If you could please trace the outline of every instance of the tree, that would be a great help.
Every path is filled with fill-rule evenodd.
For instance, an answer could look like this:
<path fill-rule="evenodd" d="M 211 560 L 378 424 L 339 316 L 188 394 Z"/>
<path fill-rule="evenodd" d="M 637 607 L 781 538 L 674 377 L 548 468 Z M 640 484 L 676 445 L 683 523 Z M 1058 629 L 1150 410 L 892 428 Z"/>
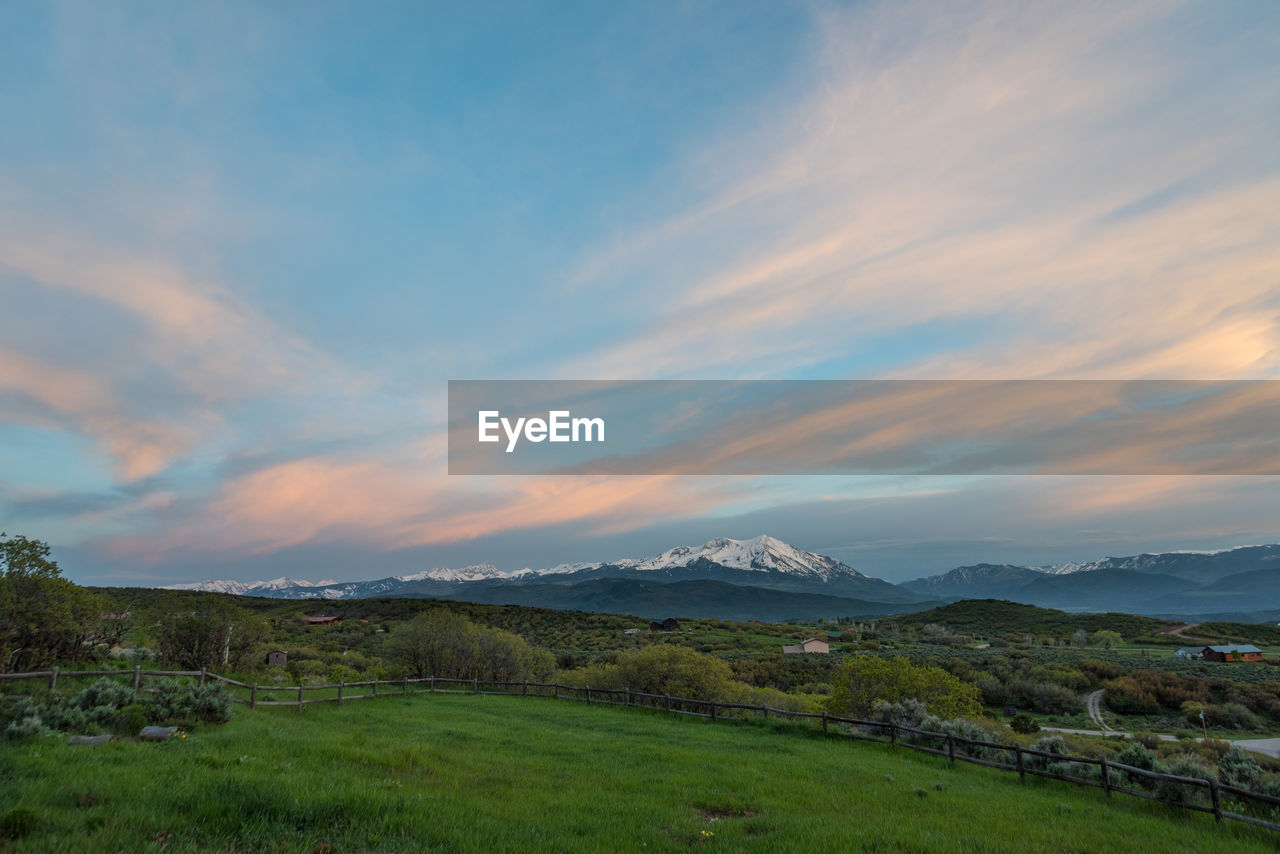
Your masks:
<path fill-rule="evenodd" d="M 63 578 L 56 562 L 50 559 L 50 548 L 47 543 L 20 535 L 12 537 L 0 532 L 0 672 L 41 668 L 62 660 L 82 658 L 98 638 L 96 627 L 103 608 L 103 599 Z"/>
<path fill-rule="evenodd" d="M 828 710 L 839 715 L 851 714 L 856 717 L 867 718 L 879 701 L 895 704 L 910 698 L 924 702 L 932 714 L 946 719 L 982 713 L 977 685 L 964 682 L 941 668 L 929 665 L 915 665 L 905 658 L 888 659 L 872 656 L 855 656 L 847 661 L 835 677 L 832 694 L 828 701 Z"/>
<path fill-rule="evenodd" d="M 1099 630 L 1093 634 L 1093 642 L 1098 645 L 1109 650 L 1121 644 L 1123 640 L 1122 636 L 1118 632 L 1111 630 Z"/>
<path fill-rule="evenodd" d="M 269 633 L 263 621 L 255 618 L 247 611 L 214 594 L 207 594 L 194 609 L 175 604 L 163 610 L 155 636 L 156 647 L 162 661 L 188 670 L 242 667 L 249 663 L 247 655 L 266 639 Z"/>
<path fill-rule="evenodd" d="M 514 681 L 548 673 L 554 664 L 550 654 L 534 651 L 520 636 L 495 628 L 477 625 L 460 615 L 440 608 L 420 614 L 403 623 L 390 633 L 384 648 L 385 657 L 411 677 L 477 678 L 495 681 Z"/>

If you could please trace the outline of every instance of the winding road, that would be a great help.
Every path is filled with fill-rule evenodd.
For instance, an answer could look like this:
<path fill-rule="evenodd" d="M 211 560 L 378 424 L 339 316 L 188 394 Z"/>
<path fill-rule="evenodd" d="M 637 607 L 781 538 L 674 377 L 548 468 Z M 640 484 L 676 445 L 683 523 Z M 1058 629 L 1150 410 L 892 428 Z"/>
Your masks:
<path fill-rule="evenodd" d="M 1132 737 L 1132 733 L 1118 731 L 1110 728 L 1102 717 L 1101 706 L 1103 691 L 1099 689 L 1086 697 L 1088 716 L 1099 726 L 1100 730 L 1090 730 L 1044 727 L 1042 729 L 1049 731 L 1083 735 Z M 1280 738 L 1261 738 L 1255 739 L 1227 740 L 1232 744 L 1248 750 L 1276 758 L 1280 758 Z M 1159 738 L 1164 741 L 1178 741 L 1177 736 L 1161 734 Z"/>

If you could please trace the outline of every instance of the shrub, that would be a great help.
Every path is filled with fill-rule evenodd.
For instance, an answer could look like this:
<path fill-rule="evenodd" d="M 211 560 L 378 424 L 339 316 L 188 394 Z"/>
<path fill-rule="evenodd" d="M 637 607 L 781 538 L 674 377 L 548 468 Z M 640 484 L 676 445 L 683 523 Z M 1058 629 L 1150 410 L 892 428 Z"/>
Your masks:
<path fill-rule="evenodd" d="M 118 734 L 125 735 L 137 735 L 142 728 L 148 724 L 148 715 L 146 707 L 140 704 L 131 704 L 117 711 L 115 729 Z"/>
<path fill-rule="evenodd" d="M 1256 760 L 1237 746 L 1233 746 L 1223 754 L 1218 763 L 1218 778 L 1223 784 L 1245 789 L 1255 789 L 1262 778 L 1262 770 Z"/>
<path fill-rule="evenodd" d="M 1208 780 L 1213 778 L 1213 772 L 1201 757 L 1190 755 L 1180 755 L 1168 759 L 1158 770 L 1174 776 L 1198 778 Z M 1170 780 L 1159 780 L 1155 786 L 1155 794 L 1157 798 L 1174 803 L 1195 803 L 1203 798 L 1203 788 Z"/>
<path fill-rule="evenodd" d="M 180 685 L 172 681 L 161 685 L 156 694 L 150 710 L 151 723 L 162 724 L 223 723 L 230 719 L 230 697 L 220 683 L 210 683 L 203 686 Z"/>
<path fill-rule="evenodd" d="M 108 677 L 102 677 L 74 696 L 66 703 L 70 707 L 88 711 L 101 708 L 109 709 L 112 716 L 118 710 L 134 702 L 134 693 L 130 687 L 115 679 Z"/>
<path fill-rule="evenodd" d="M 1162 741 L 1158 734 L 1145 732 L 1138 732 L 1133 734 L 1133 740 L 1148 750 L 1153 750 L 1157 748 Z"/>
<path fill-rule="evenodd" d="M 11 740 L 20 740 L 37 736 L 43 733 L 44 725 L 41 718 L 35 715 L 30 715 L 12 722 L 4 730 L 5 738 Z"/>
<path fill-rule="evenodd" d="M 1010 727 L 1016 732 L 1022 734 L 1033 734 L 1040 731 L 1040 727 L 1034 718 L 1026 714 L 1017 714 L 1010 722 Z"/>

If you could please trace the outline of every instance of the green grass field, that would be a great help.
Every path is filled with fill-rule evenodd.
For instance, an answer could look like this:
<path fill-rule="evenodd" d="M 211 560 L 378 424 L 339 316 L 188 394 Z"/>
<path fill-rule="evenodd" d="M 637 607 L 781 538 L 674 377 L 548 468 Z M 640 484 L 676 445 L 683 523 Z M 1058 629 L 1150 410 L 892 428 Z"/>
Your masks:
<path fill-rule="evenodd" d="M 1275 852 L 1278 838 L 1271 834 L 1153 803 L 1042 779 L 1020 784 L 1016 776 L 881 745 L 836 738 L 784 724 L 709 721 L 545 699 L 491 696 L 418 695 L 296 710 L 238 710 L 234 721 L 158 745 L 119 740 L 96 749 L 69 746 L 61 736 L 6 746 L 0 754 L 1 851 L 194 851 L 371 852 L 382 851 L 703 851 L 988 852 Z"/>

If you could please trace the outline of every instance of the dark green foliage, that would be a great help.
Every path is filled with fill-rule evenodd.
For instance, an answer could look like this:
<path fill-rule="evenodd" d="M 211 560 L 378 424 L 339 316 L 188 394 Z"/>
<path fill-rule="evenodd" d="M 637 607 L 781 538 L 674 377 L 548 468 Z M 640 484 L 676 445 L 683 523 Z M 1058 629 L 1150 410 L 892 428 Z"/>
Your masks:
<path fill-rule="evenodd" d="M 255 649 L 269 637 L 265 622 L 224 598 L 204 601 L 198 608 L 173 610 L 160 613 L 154 641 L 162 661 L 183 670 L 214 669 L 230 666 L 243 666 Z"/>
<path fill-rule="evenodd" d="M 19 806 L 9 809 L 0 814 L 0 838 L 17 839 L 23 838 L 36 830 L 41 822 L 39 816 L 32 808 Z"/>
<path fill-rule="evenodd" d="M 998 635 L 1017 640 L 1027 635 L 1045 636 L 1068 641 L 1076 631 L 1082 630 L 1091 634 L 1103 630 L 1115 631 L 1126 637 L 1157 631 L 1161 627 L 1173 624 L 1164 620 L 1119 613 L 1091 614 L 1076 614 L 1001 600 L 975 599 L 961 601 L 925 611 L 884 619 L 882 623 L 893 622 L 903 627 L 921 629 L 928 624 L 944 625 L 956 632 L 971 634 Z"/>
<path fill-rule="evenodd" d="M 1214 778 L 1214 770 L 1199 756 L 1185 754 L 1173 757 L 1157 765 L 1157 770 L 1170 775 L 1210 780 Z M 1196 803 L 1205 800 L 1205 791 L 1202 787 L 1166 780 L 1159 780 L 1153 789 L 1158 798 L 1175 803 Z"/>
<path fill-rule="evenodd" d="M 1022 734 L 1033 734 L 1040 731 L 1040 727 L 1034 718 L 1026 714 L 1017 714 L 1010 722 L 1010 727 L 1016 732 Z"/>
<path fill-rule="evenodd" d="M 59 661 L 92 657 L 102 650 L 94 644 L 100 639 L 98 630 L 103 606 L 101 598 L 63 578 L 55 561 L 49 559 L 50 549 L 46 543 L 21 536 L 9 537 L 0 532 L 0 672 L 19 672 L 47 667 Z"/>
<path fill-rule="evenodd" d="M 115 729 L 117 734 L 127 736 L 136 736 L 140 730 L 149 723 L 148 712 L 147 708 L 140 704 L 130 704 L 117 711 Z"/>
<path fill-rule="evenodd" d="M 231 719 L 230 697 L 221 683 L 209 683 L 203 686 L 193 685 L 180 685 L 175 682 L 168 682 L 161 685 L 154 697 L 148 716 L 151 723 L 169 725 L 190 725 L 198 723 L 223 723 Z"/>
<path fill-rule="evenodd" d="M 1233 746 L 1222 755 L 1218 762 L 1218 778 L 1222 783 L 1244 789 L 1255 789 L 1261 781 L 1263 772 L 1256 760 L 1240 748 Z"/>
<path fill-rule="evenodd" d="M 22 740 L 40 735 L 44 732 L 44 725 L 42 720 L 38 715 L 29 714 L 10 722 L 4 732 L 5 738 L 9 740 Z"/>

